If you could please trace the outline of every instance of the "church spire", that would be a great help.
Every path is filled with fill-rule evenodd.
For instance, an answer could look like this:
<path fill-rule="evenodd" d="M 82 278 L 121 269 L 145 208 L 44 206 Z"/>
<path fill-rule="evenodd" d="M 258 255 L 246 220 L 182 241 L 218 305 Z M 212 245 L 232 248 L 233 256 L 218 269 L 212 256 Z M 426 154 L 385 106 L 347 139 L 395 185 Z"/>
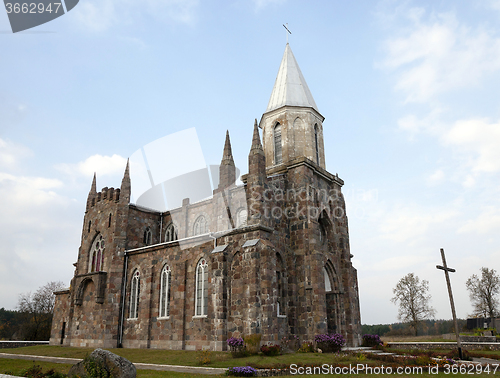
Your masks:
<path fill-rule="evenodd" d="M 227 130 L 224 148 L 223 155 L 219 169 L 219 184 L 218 189 L 224 189 L 234 184 L 236 180 L 236 170 L 232 153 L 231 143 L 230 140 L 229 133 Z"/>
<path fill-rule="evenodd" d="M 258 150 L 262 151 L 263 153 L 263 149 L 258 129 L 257 119 L 256 118 L 254 124 L 253 137 L 252 142 L 251 151 Z"/>
<path fill-rule="evenodd" d="M 303 76 L 296 60 L 288 43 L 287 44 L 285 50 L 271 96 L 265 113 L 272 111 L 286 105 L 312 108 L 319 113 L 319 111 L 311 93 Z"/>
<path fill-rule="evenodd" d="M 223 158 L 222 159 L 221 164 L 230 164 L 234 165 L 234 162 L 232 152 L 231 144 L 229 135 L 229 131 L 227 129 L 226 134 L 226 136 L 223 154 Z"/>
<path fill-rule="evenodd" d="M 92 183 L 90 193 L 95 194 L 97 193 L 96 186 L 96 172 L 94 172 L 93 180 Z"/>
<path fill-rule="evenodd" d="M 120 192 L 120 200 L 121 202 L 130 203 L 131 191 L 131 184 L 129 166 L 129 159 L 127 159 L 127 163 L 123 178 L 122 180 Z"/>
<path fill-rule="evenodd" d="M 96 173 L 94 172 L 93 180 L 92 183 L 91 188 L 88 195 L 86 207 L 86 210 L 88 210 L 91 204 L 92 199 L 96 197 L 97 196 L 96 183 Z"/>

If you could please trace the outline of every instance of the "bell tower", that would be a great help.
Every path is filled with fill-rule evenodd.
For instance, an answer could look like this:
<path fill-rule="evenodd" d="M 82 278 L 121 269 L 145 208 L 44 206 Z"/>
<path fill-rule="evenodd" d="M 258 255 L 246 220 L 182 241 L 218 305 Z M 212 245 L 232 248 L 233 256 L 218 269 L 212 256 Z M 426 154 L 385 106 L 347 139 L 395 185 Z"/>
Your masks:
<path fill-rule="evenodd" d="M 263 145 L 267 169 L 278 168 L 282 165 L 287 166 L 296 159 L 305 158 L 326 170 L 325 163 L 323 133 L 323 125 L 324 118 L 320 113 L 290 47 L 287 43 L 278 73 L 267 108 L 261 119 L 259 127 L 263 129 Z"/>

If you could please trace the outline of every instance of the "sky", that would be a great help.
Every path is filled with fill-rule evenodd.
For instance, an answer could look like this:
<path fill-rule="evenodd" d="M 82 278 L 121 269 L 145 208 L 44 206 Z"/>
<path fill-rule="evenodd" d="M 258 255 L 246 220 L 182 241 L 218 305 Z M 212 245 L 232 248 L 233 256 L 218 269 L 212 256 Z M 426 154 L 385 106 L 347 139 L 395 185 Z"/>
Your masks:
<path fill-rule="evenodd" d="M 20 294 L 35 290 L 49 281 L 62 281 L 69 286 L 78 252 L 86 201 L 93 173 L 97 172 L 97 187 L 119 187 L 127 158 L 146 144 L 173 133 L 195 127 L 207 165 L 221 162 L 226 129 L 230 133 L 235 164 L 245 174 L 255 118 L 260 119 L 267 106 L 286 43 L 285 22 L 292 32 L 288 40 L 321 114 L 326 118 L 323 124 L 327 170 L 343 179 L 349 225 L 351 251 L 358 274 L 362 324 L 397 322 L 397 307 L 390 300 L 398 280 L 410 272 L 428 281 L 437 319 L 452 318 L 444 276 L 435 266 L 442 263 L 439 250 L 444 247 L 449 265 L 457 270 L 451 277 L 458 317 L 464 318 L 473 312 L 464 282 L 484 266 L 498 270 L 500 261 L 500 23 L 500 0 L 464 1 L 381 1 L 207 0 L 81 0 L 71 12 L 51 22 L 26 31 L 12 34 L 6 12 L 0 13 L 0 307 L 15 309 Z"/>

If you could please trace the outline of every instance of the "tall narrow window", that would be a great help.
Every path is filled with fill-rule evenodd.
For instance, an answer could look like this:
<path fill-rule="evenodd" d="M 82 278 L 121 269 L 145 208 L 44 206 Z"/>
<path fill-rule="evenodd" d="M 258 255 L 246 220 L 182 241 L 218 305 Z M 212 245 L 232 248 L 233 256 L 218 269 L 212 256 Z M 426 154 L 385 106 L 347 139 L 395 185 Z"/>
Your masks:
<path fill-rule="evenodd" d="M 132 278 L 131 282 L 130 301 L 129 319 L 134 319 L 138 318 L 139 297 L 140 293 L 140 274 L 138 270 L 136 270 L 133 275 Z"/>
<path fill-rule="evenodd" d="M 325 291 L 328 293 L 332 291 L 332 286 L 330 276 L 327 271 L 326 267 L 323 267 L 323 271 L 325 284 Z"/>
<path fill-rule="evenodd" d="M 315 124 L 314 129 L 315 142 L 316 160 L 317 164 L 319 164 L 319 151 L 318 134 L 318 128 L 317 124 Z"/>
<path fill-rule="evenodd" d="M 170 223 L 167 227 L 165 234 L 165 241 L 168 242 L 178 240 L 178 233 L 177 229 L 174 224 L 175 223 Z"/>
<path fill-rule="evenodd" d="M 281 124 L 277 123 L 274 129 L 274 146 L 275 152 L 275 165 L 281 164 L 282 162 L 282 147 L 281 128 Z"/>
<path fill-rule="evenodd" d="M 160 303 L 159 316 L 163 318 L 169 316 L 170 304 L 170 297 L 171 275 L 171 271 L 169 266 L 165 265 L 162 270 L 160 275 L 161 279 L 160 292 Z"/>
<path fill-rule="evenodd" d="M 108 228 L 111 226 L 112 216 L 111 212 L 109 215 L 108 222 Z"/>
<path fill-rule="evenodd" d="M 203 216 L 204 215 L 200 216 L 196 219 L 193 230 L 193 235 L 197 235 L 204 234 L 208 232 L 207 222 L 205 217 Z"/>
<path fill-rule="evenodd" d="M 103 260 L 104 254 L 105 242 L 102 234 L 98 234 L 95 239 L 90 250 L 89 272 L 97 272 L 102 270 Z"/>
<path fill-rule="evenodd" d="M 205 259 L 201 259 L 198 264 L 196 270 L 196 281 L 195 312 L 195 316 L 206 316 L 208 312 L 208 267 L 207 263 Z"/>
<path fill-rule="evenodd" d="M 90 233 L 91 229 L 91 221 L 89 221 L 88 224 L 88 233 Z"/>
<path fill-rule="evenodd" d="M 150 245 L 152 242 L 152 233 L 150 228 L 148 227 L 147 227 L 144 233 L 144 244 L 146 245 Z"/>

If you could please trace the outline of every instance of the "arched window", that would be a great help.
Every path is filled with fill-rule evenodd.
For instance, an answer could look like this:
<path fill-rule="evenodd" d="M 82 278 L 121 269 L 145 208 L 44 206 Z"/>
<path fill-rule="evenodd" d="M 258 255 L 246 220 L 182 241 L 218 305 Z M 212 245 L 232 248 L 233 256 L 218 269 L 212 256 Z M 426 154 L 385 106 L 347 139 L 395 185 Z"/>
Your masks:
<path fill-rule="evenodd" d="M 193 235 L 198 235 L 207 233 L 208 231 L 206 218 L 202 215 L 203 216 L 200 216 L 196 219 L 193 230 Z"/>
<path fill-rule="evenodd" d="M 169 316 L 170 304 L 170 298 L 171 276 L 171 271 L 169 266 L 165 265 L 161 271 L 160 280 L 161 280 L 160 285 L 160 300 L 159 317 L 163 318 Z"/>
<path fill-rule="evenodd" d="M 243 208 L 237 211 L 236 227 L 242 227 L 247 225 L 247 210 Z"/>
<path fill-rule="evenodd" d="M 284 265 L 281 257 L 277 252 L 276 257 L 276 269 L 277 289 L 278 293 L 277 304 L 277 316 L 285 316 L 285 308 L 286 294 L 284 282 L 285 280 L 285 276 Z"/>
<path fill-rule="evenodd" d="M 205 259 L 201 259 L 197 265 L 196 271 L 195 310 L 195 316 L 206 316 L 208 312 L 208 267 L 207 263 Z"/>
<path fill-rule="evenodd" d="M 89 272 L 97 272 L 102 270 L 103 266 L 103 262 L 105 243 L 104 239 L 102 234 L 98 234 L 95 239 L 90 250 L 90 255 Z"/>
<path fill-rule="evenodd" d="M 330 276 L 326 268 L 324 266 L 323 268 L 324 279 L 325 285 L 325 289 L 326 293 L 328 293 L 332 291 L 332 285 L 331 281 Z"/>
<path fill-rule="evenodd" d="M 318 126 L 319 125 L 315 124 L 314 129 L 315 142 L 316 160 L 317 164 L 319 164 L 319 146 L 318 137 L 319 139 L 318 132 Z"/>
<path fill-rule="evenodd" d="M 134 319 L 138 318 L 139 299 L 140 291 L 140 274 L 138 270 L 135 270 L 135 271 L 132 276 L 131 284 L 130 297 L 130 304 L 129 317 L 130 319 Z"/>
<path fill-rule="evenodd" d="M 275 161 L 275 165 L 281 164 L 282 162 L 282 147 L 281 128 L 281 124 L 277 123 L 274 129 L 274 149 L 275 155 L 274 153 Z"/>
<path fill-rule="evenodd" d="M 175 223 L 171 223 L 167 226 L 165 234 L 165 241 L 168 242 L 178 240 L 178 233 L 177 229 L 174 224 Z"/>
<path fill-rule="evenodd" d="M 147 227 L 144 233 L 144 240 L 143 240 L 145 245 L 151 245 L 152 241 L 152 233 L 150 228 L 148 227 Z"/>

